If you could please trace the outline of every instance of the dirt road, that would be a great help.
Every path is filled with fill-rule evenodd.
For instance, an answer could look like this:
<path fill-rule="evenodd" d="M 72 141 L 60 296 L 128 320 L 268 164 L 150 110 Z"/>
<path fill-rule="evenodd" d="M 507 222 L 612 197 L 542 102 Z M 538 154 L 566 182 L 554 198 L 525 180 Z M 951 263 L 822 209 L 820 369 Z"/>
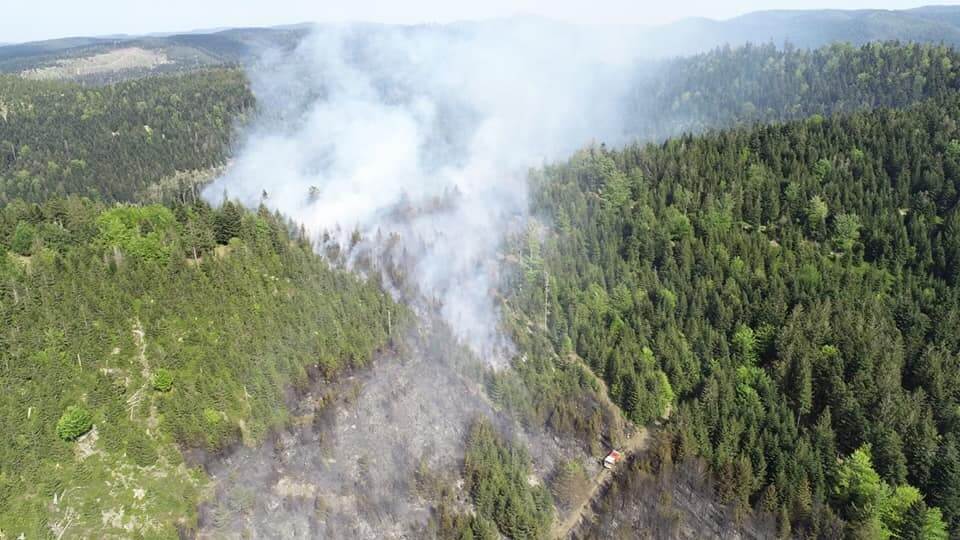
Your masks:
<path fill-rule="evenodd" d="M 602 467 L 600 471 L 594 478 L 589 493 L 578 507 L 571 511 L 563 521 L 556 523 L 551 533 L 551 537 L 558 539 L 567 538 L 574 529 L 585 519 L 591 519 L 593 503 L 596 498 L 603 490 L 612 477 L 612 471 Z M 643 451 L 649 446 L 649 429 L 641 428 L 622 444 L 622 448 L 617 448 L 624 454 L 620 464 L 625 463 L 633 454 Z"/>

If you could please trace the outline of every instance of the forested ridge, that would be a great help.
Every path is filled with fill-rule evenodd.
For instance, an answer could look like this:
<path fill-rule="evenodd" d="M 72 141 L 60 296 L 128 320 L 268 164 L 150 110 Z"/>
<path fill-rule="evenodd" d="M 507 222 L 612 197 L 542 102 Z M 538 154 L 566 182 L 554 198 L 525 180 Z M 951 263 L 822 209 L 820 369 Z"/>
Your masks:
<path fill-rule="evenodd" d="M 715 475 L 720 499 L 745 509 L 754 507 L 779 515 L 782 534 L 931 538 L 960 534 L 960 363 L 960 212 L 957 205 L 960 186 L 960 96 L 953 94 L 902 110 L 888 109 L 676 138 L 665 143 L 614 150 L 590 148 L 531 177 L 533 210 L 555 227 L 543 240 L 532 230 L 524 247 L 525 282 L 512 300 L 530 313 L 545 314 L 556 352 L 575 351 L 606 381 L 612 398 L 638 423 L 650 422 L 675 402 L 668 428 L 675 458 L 705 457 Z"/>
<path fill-rule="evenodd" d="M 645 140 L 656 140 L 688 132 L 701 132 L 711 129 L 778 121 L 882 107 L 904 107 L 923 99 L 947 95 L 960 88 L 960 53 L 946 45 L 888 42 L 871 42 L 860 46 L 838 43 L 813 50 L 772 44 L 718 48 L 703 54 L 661 62 L 643 73 L 630 97 L 630 131 Z"/>
<path fill-rule="evenodd" d="M 14 537 L 22 532 L 34 539 L 68 530 L 70 536 L 121 534 L 132 529 L 149 537 L 171 537 L 194 526 L 197 503 L 206 480 L 200 472 L 183 466 L 180 448 L 219 451 L 242 440 L 252 445 L 287 421 L 286 392 L 308 383 L 308 369 L 316 376 L 332 376 L 345 368 L 366 365 L 375 350 L 387 345 L 389 318 L 397 326 L 404 314 L 375 283 L 329 267 L 301 237 L 289 235 L 287 222 L 263 209 L 251 213 L 229 202 L 217 211 L 204 204 L 165 206 L 108 206 L 81 198 L 50 199 L 42 205 L 17 202 L 0 211 L 0 381 L 0 405 L 0 532 Z"/>
<path fill-rule="evenodd" d="M 254 100 L 243 73 L 237 69 L 209 69 L 183 75 L 151 78 L 89 88 L 73 83 L 32 81 L 9 75 L 0 75 L 0 204 L 19 198 L 34 202 L 42 202 L 53 196 L 81 195 L 108 201 L 136 201 L 149 186 L 179 171 L 202 169 L 224 164 L 228 156 L 235 128 L 252 111 Z"/>

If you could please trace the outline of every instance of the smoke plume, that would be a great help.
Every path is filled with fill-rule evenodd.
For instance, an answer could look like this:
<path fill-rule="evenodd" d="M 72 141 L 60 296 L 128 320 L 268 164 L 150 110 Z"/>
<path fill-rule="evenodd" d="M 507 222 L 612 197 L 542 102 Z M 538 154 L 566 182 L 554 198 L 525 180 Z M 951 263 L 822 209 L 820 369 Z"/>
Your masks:
<path fill-rule="evenodd" d="M 437 471 L 449 485 L 457 485 L 467 430 L 477 415 L 484 415 L 537 456 L 533 471 L 543 480 L 559 462 L 577 457 L 591 464 L 575 441 L 563 441 L 547 433 L 524 430 L 494 409 L 471 374 L 478 358 L 484 368 L 503 368 L 514 349 L 500 328 L 497 297 L 502 242 L 508 233 L 526 227 L 528 170 L 592 142 L 624 143 L 632 61 L 623 43 L 598 31 L 530 20 L 497 22 L 408 27 L 361 26 L 321 27 L 292 51 L 272 51 L 248 72 L 260 108 L 227 174 L 208 188 L 205 196 L 216 203 L 225 195 L 251 206 L 263 203 L 303 225 L 321 253 L 357 272 L 373 273 L 420 317 L 400 355 L 387 354 L 374 368 L 347 381 L 318 383 L 293 410 L 297 418 L 313 420 L 295 423 L 259 448 L 242 449 L 209 465 L 217 493 L 201 512 L 199 537 L 403 538 L 421 536 L 431 508 L 416 491 L 415 470 Z"/>
<path fill-rule="evenodd" d="M 598 139 L 616 143 L 625 138 L 622 110 L 632 61 L 621 42 L 577 27 L 529 20 L 439 26 L 394 27 L 359 25 L 318 28 L 293 51 L 269 53 L 249 72 L 261 112 L 228 174 L 207 189 L 208 198 L 217 200 L 224 193 L 251 206 L 262 202 L 301 223 L 322 247 L 351 245 L 364 238 L 373 258 L 383 260 L 382 238 L 393 238 L 391 258 L 402 252 L 407 277 L 423 297 L 439 306 L 443 319 L 463 342 L 492 364 L 501 363 L 510 346 L 498 331 L 498 316 L 493 295 L 497 277 L 497 251 L 507 229 L 524 223 L 527 169 Z"/>

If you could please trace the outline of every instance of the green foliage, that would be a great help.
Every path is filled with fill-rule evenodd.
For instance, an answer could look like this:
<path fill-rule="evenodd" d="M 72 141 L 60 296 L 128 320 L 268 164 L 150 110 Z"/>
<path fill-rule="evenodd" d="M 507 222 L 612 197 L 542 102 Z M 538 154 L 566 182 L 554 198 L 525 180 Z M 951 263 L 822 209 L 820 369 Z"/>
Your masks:
<path fill-rule="evenodd" d="M 515 280 L 509 303 L 537 322 L 548 312 L 546 345 L 517 333 L 521 350 L 581 358 L 605 384 L 610 397 L 634 422 L 650 422 L 665 399 L 657 398 L 661 372 L 673 394 L 669 427 L 678 456 L 705 458 L 715 476 L 721 497 L 745 508 L 754 506 L 771 484 L 776 490 L 776 510 L 784 509 L 792 535 L 826 534 L 856 520 L 860 531 L 892 531 L 897 524 L 878 510 L 865 518 L 840 501 L 865 495 L 851 488 L 838 497 L 838 455 L 851 455 L 866 443 L 872 445 L 872 469 L 883 486 L 912 485 L 955 535 L 960 533 L 960 467 L 956 442 L 960 421 L 959 336 L 950 329 L 960 325 L 960 299 L 956 208 L 960 194 L 960 161 L 950 145 L 960 137 L 960 127 L 942 119 L 960 117 L 960 95 L 945 94 L 903 110 L 885 109 L 800 122 L 741 128 L 617 150 L 590 148 L 530 176 L 532 210 L 543 222 L 561 224 L 540 245 L 541 274 L 549 276 L 549 292 Z M 603 201 L 604 177 L 628 180 L 631 200 L 616 208 Z M 901 50 L 867 47 L 857 54 L 900 57 Z M 892 487 L 879 501 L 896 500 Z M 686 216 L 691 229 L 676 225 Z M 611 162 L 623 176 L 609 172 Z"/>
<path fill-rule="evenodd" d="M 172 372 L 164 368 L 160 368 L 153 373 L 151 381 L 151 384 L 154 390 L 161 392 L 168 392 L 173 388 L 174 377 Z"/>
<path fill-rule="evenodd" d="M 855 244 L 859 240 L 861 224 L 859 218 L 854 214 L 838 214 L 834 220 L 834 243 L 841 251 L 846 252 L 851 251 Z"/>
<path fill-rule="evenodd" d="M 678 209 L 671 206 L 666 209 L 666 216 L 668 230 L 672 238 L 676 240 L 686 237 L 692 233 L 692 227 L 689 218 Z"/>
<path fill-rule="evenodd" d="M 176 172 L 210 168 L 225 162 L 236 123 L 243 121 L 253 104 L 253 98 L 242 72 L 234 69 L 213 69 L 175 76 L 156 77 L 90 88 L 75 84 L 26 80 L 18 76 L 0 75 L 0 94 L 3 98 L 0 120 L 0 205 L 18 198 L 40 203 L 50 197 L 76 194 L 112 201 L 133 201 L 149 187 Z M 173 196 L 179 191 L 193 191 L 194 185 L 175 185 L 168 188 Z"/>
<path fill-rule="evenodd" d="M 849 520 L 866 522 L 879 518 L 881 510 L 886 506 L 887 488 L 873 467 L 868 446 L 857 450 L 843 461 L 842 466 L 838 468 L 837 477 L 833 489 L 835 498 L 847 511 Z"/>
<path fill-rule="evenodd" d="M 756 336 L 753 330 L 748 326 L 740 324 L 737 329 L 732 338 L 733 351 L 739 361 L 744 364 L 752 366 L 756 364 L 758 359 L 758 345 Z"/>
<path fill-rule="evenodd" d="M 28 256 L 32 254 L 33 244 L 36 233 L 35 228 L 29 223 L 25 221 L 18 222 L 10 241 L 10 249 L 16 253 L 24 256 Z"/>
<path fill-rule="evenodd" d="M 720 498 L 742 508 L 759 503 L 776 514 L 782 533 L 828 537 L 846 522 L 849 533 L 939 538 L 960 531 L 960 456 L 958 452 L 960 283 L 960 145 L 957 52 L 942 46 L 871 44 L 858 48 L 840 45 L 814 51 L 748 46 L 667 62 L 664 73 L 637 89 L 634 132 L 657 136 L 738 124 L 750 127 L 614 151 L 594 147 L 532 176 L 532 209 L 558 228 L 554 235 L 531 231 L 518 242 L 510 324 L 524 357 L 513 370 L 489 375 L 488 387 L 495 402 L 528 424 L 546 426 L 596 444 L 608 423 L 597 393 L 602 391 L 636 423 L 646 423 L 673 409 L 667 432 L 679 459 L 701 456 L 712 469 Z M 160 494 L 149 511 L 169 528 L 134 533 L 176 535 L 170 523 L 193 519 L 199 480 L 179 470 L 176 444 L 216 451 L 243 438 L 254 441 L 285 421 L 284 389 L 303 384 L 312 365 L 329 375 L 364 362 L 388 339 L 385 314 L 394 307 L 376 286 L 331 269 L 287 233 L 290 225 L 262 210 L 256 217 L 228 201 L 217 211 L 203 205 L 107 207 L 79 199 L 48 200 L 51 195 L 80 194 L 108 201 L 129 201 L 173 172 L 223 164 L 234 122 L 242 121 L 253 99 L 239 71 L 219 70 L 185 76 L 135 81 L 99 88 L 0 78 L 4 109 L 0 141 L 0 242 L 31 261 L 0 260 L 0 383 L 11 390 L 0 401 L 0 530 L 48 536 L 52 495 L 68 488 L 82 515 L 71 535 L 98 537 L 103 503 L 135 506 L 99 489 L 118 470 Z M 488 538 L 499 532 L 517 538 L 544 536 L 553 507 L 547 489 L 529 484 L 530 458 L 480 421 L 469 440 L 464 472 L 478 515 L 444 513 L 439 530 L 453 537 Z M 98 421 L 95 455 L 80 462 L 59 436 L 58 414 L 78 402 Z M 909 111 L 883 109 L 836 118 L 831 113 L 915 104 Z M 159 467 L 168 474 L 163 490 L 143 467 Z M 753 127 L 754 122 L 809 117 L 807 121 Z M 563 468 L 558 487 L 578 474 Z M 173 196 L 193 187 L 177 184 Z"/>
<path fill-rule="evenodd" d="M 837 472 L 837 476 L 833 489 L 836 500 L 850 522 L 849 527 L 851 536 L 889 538 L 947 538 L 946 526 L 941 517 L 940 510 L 927 508 L 919 491 L 915 487 L 908 485 L 891 486 L 884 482 L 873 468 L 870 447 L 861 447 L 843 461 Z"/>
<path fill-rule="evenodd" d="M 630 116 L 632 132 L 644 134 L 654 140 L 689 132 L 701 132 L 708 129 L 809 118 L 806 123 L 811 129 L 823 125 L 831 113 L 849 113 L 868 108 L 904 107 L 921 100 L 951 94 L 960 73 L 960 53 L 948 46 L 873 42 L 857 47 L 839 43 L 813 50 L 765 44 L 718 48 L 708 53 L 662 62 L 652 76 L 640 83 L 633 94 L 635 110 Z M 828 179 L 839 163 L 820 155 L 809 164 L 809 171 L 821 179 Z"/>
<path fill-rule="evenodd" d="M 458 514 L 451 511 L 446 504 L 441 504 L 438 510 L 436 520 L 436 532 L 433 536 L 442 540 L 496 540 L 500 537 L 495 524 L 483 516 L 472 514 Z"/>
<path fill-rule="evenodd" d="M 345 368 L 362 367 L 388 339 L 388 309 L 395 329 L 404 315 L 377 285 L 333 268 L 287 232 L 289 223 L 265 211 L 255 214 L 235 208 L 247 223 L 223 253 L 200 250 L 194 259 L 194 234 L 203 230 L 211 239 L 219 211 L 200 203 L 187 206 L 109 206 L 71 197 L 36 205 L 14 202 L 0 210 L 0 238 L 10 238 L 18 223 L 29 221 L 36 228 L 36 243 L 45 247 L 27 265 L 4 260 L 0 266 L 0 386 L 11 390 L 0 397 L 0 530 L 10 535 L 44 536 L 48 521 L 63 518 L 49 502 L 54 493 L 70 492 L 70 506 L 80 512 L 69 534 L 93 537 L 132 534 L 101 524 L 101 509 L 124 507 L 143 524 L 135 533 L 175 537 L 177 520 L 194 523 L 202 474 L 178 467 L 182 460 L 178 447 L 216 452 L 241 440 L 256 442 L 289 419 L 284 397 L 290 388 L 308 384 L 307 370 L 322 364 L 331 378 Z M 149 490 L 146 500 L 131 500 L 130 490 L 109 489 L 112 470 Z M 81 460 L 63 439 L 73 439 L 88 431 L 94 418 L 98 434 L 83 443 L 90 456 Z"/>
<path fill-rule="evenodd" d="M 478 420 L 471 429 L 464 464 L 464 475 L 466 479 L 466 486 L 480 515 L 495 522 L 501 533 L 509 538 L 522 539 L 540 538 L 545 537 L 553 517 L 553 505 L 551 496 L 543 486 L 530 484 L 527 479 L 531 473 L 529 458 L 523 449 L 503 442 L 487 420 Z"/>
<path fill-rule="evenodd" d="M 239 236 L 241 229 L 242 215 L 237 205 L 227 200 L 223 206 L 222 211 L 218 213 L 214 221 L 214 237 L 217 243 L 223 245 L 229 244 L 231 239 Z"/>
<path fill-rule="evenodd" d="M 93 426 L 93 418 L 90 412 L 84 408 L 72 405 L 66 409 L 57 422 L 56 427 L 57 436 L 66 441 L 73 441 L 90 431 Z"/>
<path fill-rule="evenodd" d="M 144 261 L 159 263 L 168 263 L 171 252 L 170 237 L 176 234 L 172 230 L 175 220 L 171 210 L 161 206 L 154 205 L 145 207 L 133 206 L 122 206 L 103 212 L 96 220 L 99 231 L 98 242 L 105 248 L 118 250 L 123 253 Z"/>
<path fill-rule="evenodd" d="M 946 525 L 938 508 L 930 508 L 921 500 L 917 500 L 908 507 L 903 517 L 902 522 L 897 533 L 897 538 L 908 540 L 947 540 L 949 536 Z"/>
<path fill-rule="evenodd" d="M 815 176 L 818 180 L 823 181 L 826 177 L 826 176 L 832 172 L 833 168 L 832 164 L 828 159 L 822 158 L 815 163 L 813 168 L 813 172 Z"/>
<path fill-rule="evenodd" d="M 951 433 L 939 448 L 933 462 L 930 477 L 930 502 L 942 509 L 944 518 L 953 534 L 960 529 L 960 453 L 958 449 L 956 435 Z"/>
<path fill-rule="evenodd" d="M 822 228 L 828 215 L 828 204 L 818 195 L 814 195 L 810 200 L 807 206 L 805 215 L 808 227 L 814 234 Z"/>
<path fill-rule="evenodd" d="M 222 412 L 212 408 L 205 408 L 203 411 L 203 417 L 206 422 L 211 426 L 216 426 L 222 422 L 224 416 Z"/>
<path fill-rule="evenodd" d="M 154 465 L 158 462 L 159 456 L 155 443 L 142 431 L 133 431 L 128 437 L 125 450 L 126 454 L 137 466 L 144 467 L 148 467 Z"/>

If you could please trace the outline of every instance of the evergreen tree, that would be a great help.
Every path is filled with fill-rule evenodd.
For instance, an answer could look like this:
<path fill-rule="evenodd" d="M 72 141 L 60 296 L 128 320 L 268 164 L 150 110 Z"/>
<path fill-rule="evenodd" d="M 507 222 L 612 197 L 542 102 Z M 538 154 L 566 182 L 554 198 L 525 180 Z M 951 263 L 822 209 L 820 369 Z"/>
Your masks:
<path fill-rule="evenodd" d="M 236 204 L 228 200 L 224 202 L 222 210 L 216 216 L 214 220 L 214 238 L 218 244 L 225 245 L 229 243 L 230 239 L 239 237 L 242 224 L 242 214 Z"/>

